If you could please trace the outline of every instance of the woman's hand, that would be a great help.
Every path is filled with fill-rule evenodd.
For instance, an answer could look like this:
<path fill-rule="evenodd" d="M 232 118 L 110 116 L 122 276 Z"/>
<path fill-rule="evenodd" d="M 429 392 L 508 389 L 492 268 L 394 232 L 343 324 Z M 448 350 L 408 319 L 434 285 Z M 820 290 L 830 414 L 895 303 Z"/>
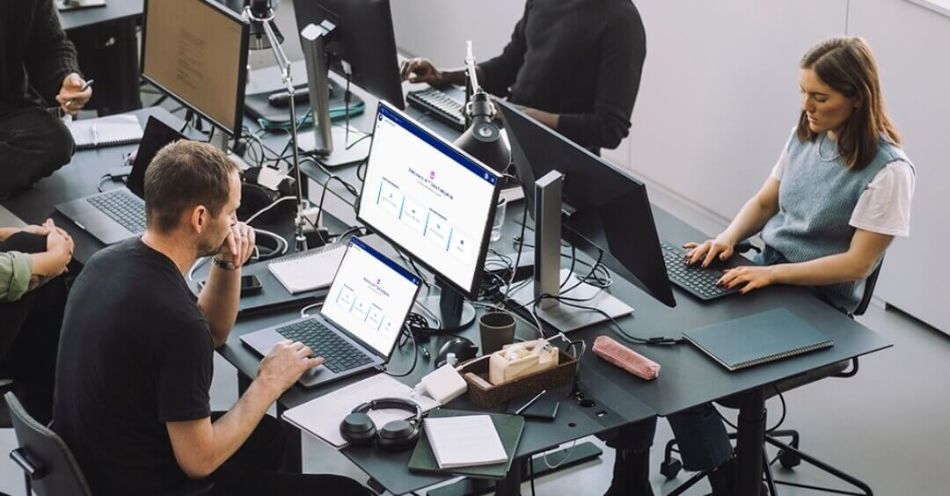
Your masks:
<path fill-rule="evenodd" d="M 693 265 L 700 263 L 703 268 L 707 268 L 717 259 L 721 261 L 729 260 L 734 253 L 734 247 L 735 243 L 726 239 L 721 235 L 714 239 L 708 240 L 701 243 L 691 242 L 685 243 L 683 247 L 691 250 L 686 256 L 688 265 Z"/>
<path fill-rule="evenodd" d="M 735 288 L 741 286 L 740 293 L 745 294 L 755 289 L 761 288 L 777 283 L 773 266 L 743 266 L 725 270 L 723 277 L 719 280 L 717 284 L 722 287 L 729 289 Z"/>

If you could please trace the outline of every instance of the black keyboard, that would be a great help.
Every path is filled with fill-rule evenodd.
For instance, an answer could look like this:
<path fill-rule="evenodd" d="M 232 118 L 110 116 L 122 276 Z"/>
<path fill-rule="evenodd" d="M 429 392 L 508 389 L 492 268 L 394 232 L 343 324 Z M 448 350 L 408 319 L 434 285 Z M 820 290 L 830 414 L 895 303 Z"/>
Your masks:
<path fill-rule="evenodd" d="M 665 263 L 670 281 L 686 291 L 703 300 L 709 300 L 738 292 L 738 288 L 728 289 L 720 287 L 716 284 L 724 272 L 713 268 L 703 268 L 698 265 L 688 265 L 684 256 L 686 252 L 683 248 L 675 246 L 662 240 L 661 244 Z"/>
<path fill-rule="evenodd" d="M 407 92 L 407 101 L 410 105 L 433 115 L 437 120 L 441 121 L 453 129 L 461 132 L 466 129 L 465 118 L 463 114 L 463 109 L 464 103 L 438 89 L 429 87 L 428 89 Z"/>
<path fill-rule="evenodd" d="M 140 234 L 145 231 L 146 217 L 144 201 L 127 190 L 120 189 L 100 195 L 87 198 L 88 202 L 134 234 Z"/>
<path fill-rule="evenodd" d="M 279 334 L 293 341 L 299 341 L 310 348 L 316 356 L 322 356 L 325 360 L 324 365 L 333 372 L 337 373 L 371 363 L 371 358 L 316 319 L 311 318 L 293 323 L 276 329 Z"/>

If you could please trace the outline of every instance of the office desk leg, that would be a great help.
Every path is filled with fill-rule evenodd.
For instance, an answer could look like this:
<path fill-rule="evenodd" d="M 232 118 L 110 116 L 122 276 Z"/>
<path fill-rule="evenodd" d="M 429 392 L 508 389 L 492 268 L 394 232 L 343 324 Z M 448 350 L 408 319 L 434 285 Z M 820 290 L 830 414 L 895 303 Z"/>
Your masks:
<path fill-rule="evenodd" d="M 515 459 L 504 479 L 497 481 L 495 485 L 495 496 L 520 496 L 520 491 L 522 479 L 527 467 L 526 464 L 531 462 L 531 456 Z"/>
<path fill-rule="evenodd" d="M 766 415 L 764 390 L 758 389 L 745 395 L 740 401 L 740 407 L 738 419 L 737 452 L 737 496 L 760 496 L 762 482 L 764 438 L 766 425 Z"/>

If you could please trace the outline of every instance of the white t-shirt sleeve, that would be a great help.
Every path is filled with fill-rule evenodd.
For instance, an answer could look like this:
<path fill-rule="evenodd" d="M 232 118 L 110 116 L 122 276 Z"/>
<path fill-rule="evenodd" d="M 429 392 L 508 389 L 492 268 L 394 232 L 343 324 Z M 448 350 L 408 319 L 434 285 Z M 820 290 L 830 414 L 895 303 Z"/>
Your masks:
<path fill-rule="evenodd" d="M 889 163 L 874 177 L 860 197 L 854 209 L 849 223 L 852 227 L 880 234 L 904 237 L 909 237 L 911 204 L 915 186 L 915 176 L 912 166 L 908 163 L 900 160 Z"/>
<path fill-rule="evenodd" d="M 791 134 L 786 142 L 778 159 L 771 172 L 770 176 L 780 182 L 781 181 L 789 159 L 789 148 L 792 139 L 796 137 L 796 128 L 793 128 Z"/>

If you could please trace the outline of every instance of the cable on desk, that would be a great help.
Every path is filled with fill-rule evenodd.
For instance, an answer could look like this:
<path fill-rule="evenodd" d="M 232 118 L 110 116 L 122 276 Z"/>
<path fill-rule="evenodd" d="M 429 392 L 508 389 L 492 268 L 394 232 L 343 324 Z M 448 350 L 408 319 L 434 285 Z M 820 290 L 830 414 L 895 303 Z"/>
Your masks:
<path fill-rule="evenodd" d="M 263 261 L 285 255 L 289 249 L 289 244 L 284 238 L 273 232 L 257 228 L 253 228 L 256 233 L 272 239 L 277 242 L 277 247 L 269 252 L 265 253 L 261 253 L 259 250 L 255 261 Z M 255 247 L 256 251 L 258 248 L 256 245 Z"/>
<path fill-rule="evenodd" d="M 407 335 L 411 341 L 413 349 L 413 358 L 411 367 L 406 371 L 398 374 L 390 372 L 388 369 L 388 365 L 383 368 L 384 373 L 392 377 L 405 377 L 411 374 L 415 369 L 417 365 L 419 352 L 414 333 L 412 331 L 409 327 L 408 320 L 407 324 L 403 326 L 403 330 L 401 333 L 403 336 Z M 399 344 L 400 349 L 404 343 Z"/>
<path fill-rule="evenodd" d="M 98 180 L 97 187 L 98 192 L 104 192 L 103 185 L 105 184 L 105 180 L 111 180 L 111 175 L 107 173 L 108 174 L 105 174 Z"/>
<path fill-rule="evenodd" d="M 307 305 L 300 310 L 300 314 L 301 318 L 306 318 L 312 316 L 307 313 L 308 309 L 319 307 L 323 305 L 323 302 L 319 302 Z"/>

